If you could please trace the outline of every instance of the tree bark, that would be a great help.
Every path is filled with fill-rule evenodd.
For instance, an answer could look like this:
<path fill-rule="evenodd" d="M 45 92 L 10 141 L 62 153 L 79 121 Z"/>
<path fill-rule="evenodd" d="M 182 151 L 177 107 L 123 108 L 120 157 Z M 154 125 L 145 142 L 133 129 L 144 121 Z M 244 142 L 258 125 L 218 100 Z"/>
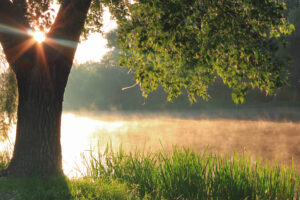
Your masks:
<path fill-rule="evenodd" d="M 0 26 L 0 40 L 9 63 L 16 75 L 18 85 L 19 99 L 16 138 L 13 155 L 10 165 L 2 175 L 15 176 L 29 176 L 35 174 L 42 176 L 58 175 L 62 173 L 62 159 L 60 139 L 60 129 L 62 109 L 63 97 L 65 89 L 82 28 L 91 2 L 91 0 L 65 0 L 61 7 L 44 43 L 40 44 L 36 43 L 27 35 L 23 35 L 2 31 Z M 9 0 L 0 0 L 0 6 L 7 6 L 0 8 L 0 21 L 4 26 L 16 29 L 21 22 L 24 26 L 28 26 L 24 19 L 17 8 Z M 61 41 L 73 44 L 65 47 Z M 15 23 L 7 23 L 12 20 Z"/>
<path fill-rule="evenodd" d="M 53 83 L 49 78 L 48 71 L 44 70 L 46 66 L 41 65 L 34 67 L 28 76 L 17 76 L 19 96 L 18 115 L 16 138 L 14 151 L 12 160 L 7 171 L 9 175 L 31 175 L 33 174 L 52 175 L 61 173 L 62 165 L 62 160 L 60 140 L 60 125 L 62 109 L 63 95 L 65 84 L 56 84 L 55 87 Z"/>

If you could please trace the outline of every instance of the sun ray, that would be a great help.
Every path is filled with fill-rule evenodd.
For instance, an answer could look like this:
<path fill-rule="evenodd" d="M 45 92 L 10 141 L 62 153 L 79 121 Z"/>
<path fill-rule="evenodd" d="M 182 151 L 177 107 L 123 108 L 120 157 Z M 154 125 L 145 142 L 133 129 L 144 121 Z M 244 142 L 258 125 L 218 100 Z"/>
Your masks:
<path fill-rule="evenodd" d="M 21 35 L 35 37 L 37 38 L 37 40 L 29 39 L 22 42 L 16 45 L 12 48 L 8 50 L 12 56 L 13 55 L 15 56 L 11 58 L 10 58 L 9 62 L 11 63 L 15 63 L 18 59 L 20 57 L 37 42 L 39 42 L 43 40 L 43 37 L 41 33 L 37 33 L 36 35 L 32 35 L 32 33 L 35 33 L 31 30 L 27 31 L 20 29 L 12 27 L 6 25 L 0 24 L 0 32 L 5 33 L 17 35 Z"/>
<path fill-rule="evenodd" d="M 36 50 L 38 53 L 36 58 L 36 62 L 39 62 L 44 66 L 48 68 L 48 64 L 46 56 L 44 50 L 45 45 L 42 43 L 44 43 L 50 46 L 55 49 L 60 53 L 65 56 L 69 56 L 70 51 L 67 49 L 74 49 L 78 46 L 78 42 L 63 39 L 47 37 L 47 34 L 44 32 L 31 29 L 25 31 L 21 29 L 16 28 L 1 24 L 0 25 L 0 32 L 11 34 L 17 34 L 22 35 L 29 36 L 28 40 L 24 41 L 10 49 L 9 50 L 10 54 L 14 55 L 9 61 L 10 63 L 14 63 L 28 50 L 34 45 L 36 44 Z M 47 69 L 48 71 L 49 73 L 49 69 Z"/>
<path fill-rule="evenodd" d="M 0 32 L 13 34 L 28 35 L 28 33 L 26 31 L 11 27 L 6 25 L 0 24 Z"/>
<path fill-rule="evenodd" d="M 78 44 L 78 43 L 73 41 L 61 39 L 51 38 L 49 38 L 48 41 L 53 43 L 56 44 L 63 46 L 72 48 L 76 48 Z"/>
<path fill-rule="evenodd" d="M 68 57 L 70 52 L 69 50 L 71 49 L 75 49 L 76 48 L 78 44 L 77 42 L 61 39 L 54 38 L 48 37 L 47 38 L 45 41 L 46 44 L 50 46 L 56 50 L 61 54 Z"/>
<path fill-rule="evenodd" d="M 53 82 L 51 80 L 51 76 L 49 66 L 48 64 L 46 55 L 44 49 L 44 45 L 37 45 L 36 48 L 37 52 L 37 56 L 36 61 L 38 65 L 41 61 L 41 67 L 42 65 L 45 69 L 46 75 L 48 79 L 48 83 L 51 85 L 49 85 L 52 90 L 53 88 Z"/>
<path fill-rule="evenodd" d="M 27 40 L 17 45 L 13 48 L 9 50 L 11 53 L 15 55 L 11 60 L 8 61 L 11 63 L 15 63 L 16 60 L 21 56 L 29 49 L 33 46 L 35 42 L 32 40 Z"/>

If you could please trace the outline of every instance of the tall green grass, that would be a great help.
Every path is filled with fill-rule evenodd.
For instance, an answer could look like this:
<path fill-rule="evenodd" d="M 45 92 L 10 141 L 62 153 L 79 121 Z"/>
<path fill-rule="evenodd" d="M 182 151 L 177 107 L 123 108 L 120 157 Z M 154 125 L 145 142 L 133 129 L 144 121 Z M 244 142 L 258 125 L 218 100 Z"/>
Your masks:
<path fill-rule="evenodd" d="M 148 153 L 144 154 L 138 151 L 131 153 L 125 153 L 121 148 L 118 152 L 114 152 L 111 148 L 107 147 L 104 153 L 90 154 L 90 157 L 83 157 L 83 161 L 87 171 L 82 171 L 82 174 L 95 180 L 101 180 L 110 181 L 117 180 L 131 185 L 131 187 L 137 189 L 141 197 L 147 196 L 151 199 L 212 199 L 216 200 L 237 199 L 299 199 L 299 193 L 298 188 L 299 180 L 297 172 L 293 166 L 290 168 L 276 163 L 272 165 L 264 164 L 261 162 L 252 163 L 250 158 L 244 155 L 223 156 L 212 154 L 207 151 L 201 153 L 193 151 L 187 148 L 179 148 L 175 147 L 171 153 L 167 153 L 163 151 L 156 153 Z"/>
<path fill-rule="evenodd" d="M 86 169 L 80 169 L 84 177 L 76 180 L 70 180 L 62 178 L 57 178 L 46 180 L 41 180 L 36 177 L 31 177 L 24 179 L 12 179 L 0 178 L 0 199 L 5 196 L 5 199 L 44 199 L 120 199 L 179 199 L 224 200 L 229 199 L 236 200 L 241 199 L 245 200 L 264 199 L 285 199 L 299 199 L 299 178 L 296 170 L 292 167 L 280 165 L 276 162 L 272 165 L 264 164 L 260 161 L 253 163 L 250 158 L 244 155 L 222 156 L 210 153 L 208 151 L 198 152 L 193 151 L 187 148 L 175 148 L 170 152 L 144 153 L 137 151 L 130 153 L 125 153 L 121 148 L 118 152 L 114 152 L 108 145 L 104 153 L 91 154 L 83 159 Z M 7 167 L 9 160 L 9 154 L 2 153 L 0 156 L 0 170 Z"/>

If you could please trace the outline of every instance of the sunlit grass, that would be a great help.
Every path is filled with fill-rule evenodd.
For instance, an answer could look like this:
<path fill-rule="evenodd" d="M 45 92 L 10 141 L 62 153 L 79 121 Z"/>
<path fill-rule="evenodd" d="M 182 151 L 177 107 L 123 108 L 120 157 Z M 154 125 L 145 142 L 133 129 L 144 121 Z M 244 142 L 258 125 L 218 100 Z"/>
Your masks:
<path fill-rule="evenodd" d="M 193 151 L 187 148 L 179 147 L 174 147 L 171 152 L 165 152 L 162 150 L 155 153 L 144 153 L 137 151 L 130 153 L 126 153 L 120 148 L 118 152 L 114 152 L 109 145 L 104 152 L 81 157 L 85 168 L 78 169 L 84 177 L 76 179 L 69 179 L 63 176 L 59 177 L 42 178 L 32 177 L 19 179 L 15 178 L 0 178 L 0 197 L 7 199 L 25 200 L 36 199 L 41 199 L 45 200 L 49 199 L 85 199 L 89 200 L 106 199 L 205 199 L 221 200 L 226 199 L 232 200 L 239 199 L 299 199 L 299 176 L 293 166 L 289 167 L 275 163 L 271 165 L 258 161 L 254 162 L 248 157 L 242 154 L 238 155 L 237 153 L 230 156 L 222 156 L 208 152 L 207 150 L 200 152 Z M 9 161 L 9 154 L 1 152 L 0 157 L 0 170 L 7 168 Z"/>
<path fill-rule="evenodd" d="M 137 188 L 141 197 L 146 195 L 150 195 L 152 199 L 256 199 L 299 199 L 298 183 L 299 179 L 297 172 L 292 166 L 291 168 L 275 163 L 273 165 L 263 164 L 260 162 L 253 163 L 247 156 L 243 155 L 223 156 L 212 154 L 206 151 L 202 153 L 192 151 L 186 148 L 174 148 L 171 153 L 160 152 L 151 154 L 151 153 L 144 154 L 138 151 L 134 153 L 124 153 L 120 148 L 119 152 L 114 152 L 108 147 L 105 152 L 95 155 L 91 154 L 90 157 L 83 157 L 83 161 L 86 166 L 86 171 L 82 172 L 84 176 L 89 177 L 95 180 L 102 180 L 111 181 L 118 180 L 124 183 L 130 184 L 132 188 Z"/>

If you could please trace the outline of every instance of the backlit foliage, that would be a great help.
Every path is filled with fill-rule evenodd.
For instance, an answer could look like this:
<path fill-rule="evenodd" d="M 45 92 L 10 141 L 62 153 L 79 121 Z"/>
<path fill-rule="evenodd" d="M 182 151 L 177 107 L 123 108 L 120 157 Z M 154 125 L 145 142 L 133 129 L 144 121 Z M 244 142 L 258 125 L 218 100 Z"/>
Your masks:
<path fill-rule="evenodd" d="M 52 24 L 54 20 L 56 15 L 54 7 L 57 3 L 61 4 L 71 0 L 56 0 L 58 1 L 52 0 L 14 0 L 13 2 L 18 5 L 18 9 L 21 9 L 25 14 L 27 20 L 31 26 L 42 31 L 47 31 Z M 102 23 L 103 5 L 100 0 L 92 0 L 92 1 L 88 15 L 86 19 L 85 27 L 83 30 L 83 36 L 86 38 L 89 33 L 96 32 L 101 32 Z"/>
<path fill-rule="evenodd" d="M 15 0 L 13 2 L 17 5 L 18 9 L 22 10 L 23 13 L 25 13 L 26 19 L 29 23 L 31 25 L 36 28 L 40 30 L 44 30 L 49 29 L 54 19 L 54 8 L 50 6 L 53 5 L 54 1 L 55 0 Z"/>
<path fill-rule="evenodd" d="M 191 102 L 196 102 L 196 95 L 208 100 L 209 96 L 207 92 L 208 85 L 213 83 L 217 76 L 221 77 L 224 83 L 232 89 L 232 97 L 235 103 L 242 103 L 249 88 L 259 88 L 271 96 L 276 90 L 286 84 L 285 70 L 288 64 L 288 59 L 279 56 L 278 51 L 280 47 L 285 45 L 286 37 L 294 30 L 294 26 L 288 23 L 284 15 L 286 8 L 285 4 L 272 0 L 230 0 L 226 1 L 194 0 L 185 1 L 179 0 L 166 1 L 156 0 L 140 0 L 127 6 L 123 1 L 111 1 L 110 7 L 118 21 L 120 27 L 119 32 L 119 43 L 122 50 L 121 65 L 129 67 L 136 75 L 135 80 L 141 84 L 145 96 L 161 84 L 169 95 L 169 101 L 182 94 L 185 88 Z"/>

